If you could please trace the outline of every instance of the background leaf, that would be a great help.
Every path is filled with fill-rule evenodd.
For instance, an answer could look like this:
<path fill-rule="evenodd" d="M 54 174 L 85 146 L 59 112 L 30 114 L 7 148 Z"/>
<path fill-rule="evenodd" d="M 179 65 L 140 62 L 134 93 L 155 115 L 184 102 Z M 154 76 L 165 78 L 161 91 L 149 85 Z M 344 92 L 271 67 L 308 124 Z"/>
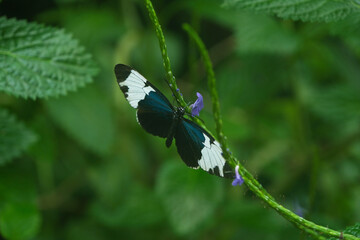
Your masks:
<path fill-rule="evenodd" d="M 111 110 L 105 99 L 101 95 L 96 88 L 91 86 L 80 90 L 76 93 L 69 94 L 68 96 L 62 98 L 49 100 L 46 102 L 49 112 L 53 118 L 58 124 L 81 144 L 89 149 L 101 154 L 109 153 L 111 147 L 114 142 L 114 131 L 115 127 Z"/>
<path fill-rule="evenodd" d="M 245 9 L 254 10 L 260 12 L 264 12 L 274 14 L 279 17 L 288 19 L 315 22 L 325 22 L 338 21 L 344 18 L 352 12 L 355 11 L 359 11 L 359 8 L 357 7 L 358 3 L 350 1 L 321 0 L 315 0 L 311 1 L 303 0 L 262 0 L 258 1 L 246 0 L 225 0 L 224 4 L 227 8 L 236 7 L 240 9 Z"/>
<path fill-rule="evenodd" d="M 73 91 L 91 81 L 97 70 L 94 63 L 91 58 L 71 35 L 67 34 L 62 30 L 34 23 L 29 23 L 23 20 L 9 19 L 5 17 L 0 17 L 0 90 L 4 91 L 10 94 L 26 98 L 33 98 L 63 95 L 69 91 Z"/>
<path fill-rule="evenodd" d="M 180 234 L 189 234 L 205 224 L 213 215 L 217 206 L 221 199 L 222 193 L 221 182 L 205 173 L 202 173 L 200 170 L 195 172 L 183 167 L 183 163 L 179 161 L 166 162 L 161 170 L 157 179 L 156 190 L 160 197 L 173 229 Z"/>
<path fill-rule="evenodd" d="M 39 228 L 40 222 L 40 218 L 39 213 L 34 205 L 23 204 L 19 203 L 9 203 L 3 205 L 1 210 L 0 223 L 0 230 L 4 236 L 10 239 L 27 239 L 31 236 L 34 236 Z"/>
<path fill-rule="evenodd" d="M 357 237 L 360 237 L 360 223 L 356 223 L 355 225 L 347 227 L 343 232 L 344 233 L 350 234 Z M 331 237 L 333 238 L 329 238 L 328 240 L 337 240 L 337 238 Z"/>
<path fill-rule="evenodd" d="M 127 64 L 135 68 L 175 103 L 167 86 L 157 39 L 143 1 L 113 0 L 104 1 L 86 0 L 14 0 L 1 2 L 0 13 L 2 23 L 9 24 L 0 44 L 28 46 L 27 40 L 39 45 L 13 50 L 36 59 L 19 59 L 19 63 L 8 55 L 0 54 L 0 105 L 19 120 L 14 123 L 24 125 L 35 133 L 38 139 L 19 160 L 7 162 L 0 170 L 0 239 L 92 239 L 209 239 L 300 240 L 311 239 L 261 202 L 245 187 L 231 187 L 231 180 L 221 179 L 198 170 L 189 169 L 181 160 L 174 145 L 166 149 L 164 139 L 147 134 L 136 121 L 135 110 L 130 107 L 117 85 L 113 70 L 116 63 Z M 231 7 L 224 7 L 224 1 L 212 0 L 176 0 L 172 1 L 152 1 L 163 29 L 173 71 L 186 102 L 193 102 L 198 91 L 204 96 L 204 108 L 200 116 L 213 134 L 215 127 L 203 63 L 195 46 L 182 29 L 182 24 L 187 22 L 198 32 L 209 51 L 217 80 L 224 132 L 228 139 L 231 151 L 281 204 L 296 212 L 300 207 L 305 218 L 333 229 L 340 230 L 357 222 L 360 215 L 360 127 L 359 123 L 360 55 L 360 15 L 357 1 L 288 0 L 228 1 Z M 81 89 L 93 76 L 94 65 L 90 53 L 100 71 L 90 86 Z M 10 72 L 23 61 L 27 65 L 19 72 Z M 43 55 L 49 59 L 48 63 L 38 62 Z M 52 98 L 63 90 L 67 96 Z M 24 94 L 29 98 L 47 97 L 51 99 L 23 99 Z M 19 33 L 24 37 L 10 38 Z M 26 136 L 15 135 L 26 141 Z M 288 5 L 280 8 L 281 2 Z"/>
<path fill-rule="evenodd" d="M 331 121 L 341 121 L 339 122 L 348 121 L 353 121 L 358 122 L 360 119 L 360 100 L 359 89 L 350 86 L 342 85 L 332 86 L 327 89 L 323 89 L 315 93 L 311 98 L 307 98 L 310 102 L 311 107 L 315 112 Z"/>
<path fill-rule="evenodd" d="M 0 169 L 0 233 L 7 239 L 12 239 L 17 240 L 33 238 L 39 230 L 41 221 L 41 216 L 36 203 L 36 190 L 34 180 L 31 176 L 31 170 L 27 168 L 19 167 L 12 165 L 1 168 Z"/>
<path fill-rule="evenodd" d="M 0 108 L 0 166 L 16 157 L 20 156 L 22 152 L 28 148 L 36 139 L 35 134 L 30 130 L 25 127 L 23 123 L 19 122 L 13 115 L 9 114 L 7 110 Z"/>
<path fill-rule="evenodd" d="M 237 40 L 237 50 L 241 53 L 253 53 L 259 52 L 273 54 L 271 53 L 288 54 L 293 53 L 297 49 L 299 42 L 295 34 L 293 34 L 290 30 L 285 28 L 278 22 L 271 18 L 267 16 L 250 14 L 248 13 L 241 13 L 237 19 L 235 28 L 236 34 L 235 36 Z M 273 46 L 277 46 L 276 48 Z"/>
<path fill-rule="evenodd" d="M 198 1 L 190 1 L 186 3 L 187 7 L 190 9 L 198 11 L 203 16 L 212 21 L 214 21 L 233 30 L 236 44 L 236 49 L 239 54 L 252 54 L 256 53 L 275 54 L 282 54 L 284 55 L 294 53 L 298 48 L 301 42 L 301 38 L 294 33 L 292 25 L 288 23 L 279 21 L 270 16 L 263 14 L 253 14 L 248 11 L 239 11 L 234 8 L 228 9 L 220 7 L 217 1 L 205 1 L 202 0 Z"/>
<path fill-rule="evenodd" d="M 155 226 L 153 225 L 159 224 L 164 217 L 163 209 L 156 195 L 151 191 L 142 187 L 134 185 L 134 187 L 129 191 L 126 194 L 121 201 L 111 204 L 98 202 L 93 205 L 91 211 L 93 216 L 94 216 L 102 223 L 107 226 L 114 227 L 124 227 L 133 229 L 134 228 Z"/>

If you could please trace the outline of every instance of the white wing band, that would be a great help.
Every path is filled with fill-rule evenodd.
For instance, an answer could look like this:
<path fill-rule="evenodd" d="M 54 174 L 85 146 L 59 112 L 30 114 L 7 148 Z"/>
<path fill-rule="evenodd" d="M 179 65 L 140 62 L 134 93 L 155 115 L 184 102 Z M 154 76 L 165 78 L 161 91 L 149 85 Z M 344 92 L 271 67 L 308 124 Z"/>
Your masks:
<path fill-rule="evenodd" d="M 119 83 L 120 87 L 127 87 L 128 89 L 126 93 L 126 98 L 131 106 L 136 109 L 138 106 L 139 101 L 143 100 L 147 94 L 148 95 L 151 91 L 156 91 L 150 86 L 145 86 L 147 81 L 143 76 L 134 70 L 131 70 L 131 72 L 125 81 Z"/>
<path fill-rule="evenodd" d="M 219 169 L 219 175 L 224 178 L 224 174 L 223 169 L 225 164 L 225 160 L 222 155 L 222 150 L 219 143 L 216 140 L 212 143 L 210 143 L 210 139 L 207 135 L 203 134 L 205 138 L 204 147 L 201 151 L 202 156 L 200 160 L 198 162 L 199 165 L 203 170 L 208 171 L 211 169 L 214 170 L 217 166 Z"/>

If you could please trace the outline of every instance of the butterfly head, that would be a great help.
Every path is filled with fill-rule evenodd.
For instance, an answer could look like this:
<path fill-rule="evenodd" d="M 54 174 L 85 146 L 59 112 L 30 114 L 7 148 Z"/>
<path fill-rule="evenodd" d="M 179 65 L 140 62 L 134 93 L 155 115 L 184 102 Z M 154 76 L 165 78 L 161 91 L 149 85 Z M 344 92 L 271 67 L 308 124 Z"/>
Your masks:
<path fill-rule="evenodd" d="M 185 113 L 185 109 L 182 107 L 177 107 L 176 110 L 175 114 L 177 118 L 182 118 Z"/>

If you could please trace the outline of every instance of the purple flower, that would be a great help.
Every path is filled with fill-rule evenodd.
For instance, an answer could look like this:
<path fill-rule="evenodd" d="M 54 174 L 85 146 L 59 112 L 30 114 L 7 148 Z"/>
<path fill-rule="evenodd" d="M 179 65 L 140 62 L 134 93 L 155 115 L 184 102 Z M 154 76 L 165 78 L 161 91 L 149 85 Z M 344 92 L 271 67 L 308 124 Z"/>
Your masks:
<path fill-rule="evenodd" d="M 196 93 L 198 98 L 197 99 L 194 103 L 195 104 L 191 104 L 190 107 L 192 110 L 191 114 L 193 115 L 191 116 L 199 116 L 199 114 L 201 110 L 204 106 L 203 103 L 203 99 L 202 95 L 198 92 Z"/>
<path fill-rule="evenodd" d="M 239 173 L 239 168 L 238 164 L 235 168 L 235 172 L 236 176 L 232 183 L 232 186 L 236 186 L 237 185 L 241 186 L 242 185 L 244 181 L 240 174 Z"/>

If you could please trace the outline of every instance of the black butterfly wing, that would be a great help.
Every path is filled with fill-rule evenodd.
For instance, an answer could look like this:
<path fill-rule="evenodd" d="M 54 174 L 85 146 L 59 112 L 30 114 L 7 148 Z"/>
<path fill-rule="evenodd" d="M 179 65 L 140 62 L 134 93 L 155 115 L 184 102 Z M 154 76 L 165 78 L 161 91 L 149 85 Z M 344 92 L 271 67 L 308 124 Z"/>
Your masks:
<path fill-rule="evenodd" d="M 154 135 L 167 138 L 174 118 L 174 109 L 166 97 L 154 86 L 140 74 L 129 66 L 119 64 L 115 66 L 115 72 L 120 88 L 131 106 L 137 109 L 137 119 L 140 125 L 148 132 Z M 189 167 L 196 168 L 200 167 L 204 170 L 212 174 L 222 177 L 234 178 L 233 171 L 222 156 L 222 151 L 219 144 L 212 136 L 199 126 L 190 120 L 181 118 L 175 132 L 175 139 L 178 152 L 183 160 Z"/>
<path fill-rule="evenodd" d="M 135 70 L 128 66 L 121 64 L 115 65 L 115 74 L 120 88 L 131 106 L 137 109 L 137 120 L 142 127 L 148 132 L 156 136 L 166 138 L 173 120 L 174 111 L 172 106 L 166 97 L 154 86 Z"/>
<path fill-rule="evenodd" d="M 201 168 L 206 171 L 210 173 L 221 177 L 232 178 L 234 177 L 234 173 L 230 166 L 225 160 L 222 155 L 222 150 L 219 143 L 207 132 L 202 128 L 195 123 L 187 119 L 182 119 L 184 120 L 180 121 L 175 134 L 175 139 L 178 153 L 187 166 L 194 168 Z"/>

